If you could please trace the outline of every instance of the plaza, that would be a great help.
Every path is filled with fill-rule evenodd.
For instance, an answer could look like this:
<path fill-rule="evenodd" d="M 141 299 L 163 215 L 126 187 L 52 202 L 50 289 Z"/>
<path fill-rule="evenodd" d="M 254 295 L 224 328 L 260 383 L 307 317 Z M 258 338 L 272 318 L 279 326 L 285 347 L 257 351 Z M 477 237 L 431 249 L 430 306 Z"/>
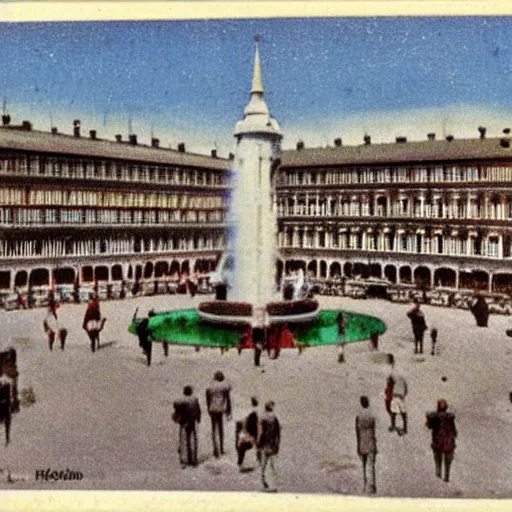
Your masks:
<path fill-rule="evenodd" d="M 252 366 L 252 352 L 231 350 L 221 356 L 220 350 L 171 346 L 168 359 L 155 342 L 152 367 L 147 367 L 136 337 L 126 331 L 136 307 L 143 316 L 153 307 L 156 311 L 194 306 L 202 299 L 185 296 L 158 296 L 101 302 L 102 312 L 108 319 L 102 335 L 102 348 L 93 355 L 81 325 L 85 304 L 65 304 L 58 310 L 60 323 L 70 331 L 65 350 L 49 351 L 41 325 L 46 312 L 41 309 L 0 312 L 4 333 L 2 348 L 13 346 L 18 351 L 19 389 L 34 388 L 36 404 L 25 406 L 13 418 L 11 445 L 0 448 L 0 488 L 14 490 L 36 489 L 53 490 L 174 490 L 259 492 L 259 471 L 238 473 L 234 443 L 234 424 L 254 394 L 263 402 L 272 398 L 276 403 L 276 412 L 282 424 L 282 443 L 278 461 L 281 493 L 313 493 L 363 496 L 361 467 L 356 451 L 354 421 L 361 394 L 367 394 L 378 419 L 377 496 L 396 497 L 475 498 L 509 498 L 512 494 L 512 454 L 500 448 L 512 421 L 512 405 L 509 400 L 509 379 L 512 349 L 504 330 L 511 326 L 509 316 L 491 315 L 488 328 L 476 328 L 471 312 L 423 305 L 428 327 L 439 328 L 439 355 L 414 356 L 410 323 L 405 315 L 410 305 L 377 300 L 359 300 L 335 297 L 319 297 L 321 307 L 342 309 L 380 316 L 389 327 L 381 338 L 378 352 L 371 350 L 369 341 L 347 345 L 345 364 L 337 363 L 336 347 L 308 348 L 300 356 L 296 349 L 284 350 L 276 361 L 264 357 L 260 368 Z M 435 478 L 429 431 L 424 425 L 425 413 L 434 408 L 439 397 L 445 398 L 455 413 L 459 435 L 450 484 Z M 199 429 L 199 467 L 181 469 L 177 449 L 178 428 L 171 420 L 172 404 L 187 383 L 194 387 L 204 413 Z M 216 370 L 222 370 L 233 387 L 234 414 L 226 429 L 226 456 L 216 460 L 211 453 L 210 422 L 206 413 L 205 390 Z M 389 370 L 384 353 L 394 353 L 398 370 L 408 379 L 409 434 L 401 437 L 387 431 L 389 422 L 384 406 L 385 380 Z M 84 475 L 80 481 L 36 481 L 36 471 L 45 470 L 78 471 Z M 248 452 L 247 459 L 251 464 L 255 453 Z M 8 469 L 15 483 L 7 483 Z"/>

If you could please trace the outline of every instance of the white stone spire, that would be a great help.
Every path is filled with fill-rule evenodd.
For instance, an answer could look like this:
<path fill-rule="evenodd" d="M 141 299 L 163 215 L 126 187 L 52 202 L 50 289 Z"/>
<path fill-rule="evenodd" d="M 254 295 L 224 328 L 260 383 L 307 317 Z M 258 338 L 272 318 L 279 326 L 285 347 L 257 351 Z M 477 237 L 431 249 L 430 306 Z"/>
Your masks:
<path fill-rule="evenodd" d="M 260 58 L 259 51 L 259 39 L 257 36 L 255 39 L 255 46 L 256 44 L 254 63 L 253 80 L 252 85 L 251 94 L 258 93 L 264 94 L 263 82 L 262 77 Z"/>
<path fill-rule="evenodd" d="M 244 111 L 244 119 L 236 124 L 235 129 L 235 136 L 250 133 L 272 133 L 281 136 L 280 128 L 277 122 L 271 117 L 266 103 L 264 97 L 264 91 L 259 49 L 259 38 L 255 37 L 255 51 L 253 75 L 250 101 Z"/>

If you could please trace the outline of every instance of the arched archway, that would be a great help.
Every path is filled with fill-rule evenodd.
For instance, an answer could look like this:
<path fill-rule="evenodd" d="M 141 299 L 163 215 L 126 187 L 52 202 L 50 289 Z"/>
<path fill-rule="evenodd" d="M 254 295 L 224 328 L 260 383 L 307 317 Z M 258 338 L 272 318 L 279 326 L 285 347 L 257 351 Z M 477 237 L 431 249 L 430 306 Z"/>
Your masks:
<path fill-rule="evenodd" d="M 339 262 L 333 262 L 332 264 L 331 262 L 329 274 L 331 278 L 341 277 L 341 266 Z"/>
<path fill-rule="evenodd" d="M 53 279 L 56 284 L 73 284 L 75 281 L 75 270 L 70 267 L 63 267 L 61 268 L 57 268 L 53 270 Z"/>
<path fill-rule="evenodd" d="M 109 279 L 109 274 L 108 267 L 106 266 L 98 266 L 94 268 L 94 279 L 96 282 L 101 281 L 108 281 Z"/>
<path fill-rule="evenodd" d="M 11 275 L 10 271 L 0 271 L 0 289 L 9 289 L 10 287 L 10 283 Z"/>
<path fill-rule="evenodd" d="M 121 281 L 123 280 L 123 276 L 122 267 L 120 264 L 116 264 L 112 266 L 111 271 L 112 280 L 115 281 Z"/>
<path fill-rule="evenodd" d="M 512 293 L 512 273 L 497 273 L 493 275 L 492 282 L 492 291 L 494 292 L 510 294 Z"/>
<path fill-rule="evenodd" d="M 370 277 L 375 278 L 382 278 L 382 270 L 381 265 L 377 263 L 372 263 L 374 264 L 369 265 L 369 273 Z"/>
<path fill-rule="evenodd" d="M 354 273 L 353 264 L 350 262 L 346 262 L 343 267 L 344 276 L 349 278 L 353 277 Z"/>
<path fill-rule="evenodd" d="M 395 266 L 389 264 L 385 266 L 384 271 L 384 275 L 386 279 L 392 283 L 396 283 L 397 281 L 397 271 Z"/>
<path fill-rule="evenodd" d="M 15 276 L 15 280 L 14 284 L 15 288 L 27 286 L 28 282 L 28 272 L 24 270 L 21 270 L 17 272 Z"/>
<path fill-rule="evenodd" d="M 399 277 L 400 283 L 411 283 L 412 281 L 412 276 L 411 267 L 407 265 L 405 265 L 399 268 Z"/>
<path fill-rule="evenodd" d="M 310 276 L 312 277 L 317 277 L 317 261 L 315 260 L 311 260 L 307 266 L 307 273 L 312 275 Z"/>
<path fill-rule="evenodd" d="M 369 271 L 369 267 L 367 264 L 359 262 L 355 262 L 353 266 L 353 274 L 356 276 L 361 276 L 361 278 L 368 278 L 370 274 Z"/>
<path fill-rule="evenodd" d="M 327 276 L 327 263 L 323 260 L 321 260 L 320 263 L 320 278 L 321 278 L 325 279 Z"/>
<path fill-rule="evenodd" d="M 165 261 L 158 261 L 155 265 L 154 274 L 155 278 L 163 277 L 167 274 L 169 266 L 167 262 Z"/>
<path fill-rule="evenodd" d="M 94 278 L 93 267 L 88 265 L 81 268 L 81 281 L 85 283 L 93 282 Z"/>
<path fill-rule="evenodd" d="M 415 284 L 421 287 L 430 287 L 431 281 L 431 272 L 429 268 L 424 266 L 418 266 L 414 271 L 414 280 Z"/>
<path fill-rule="evenodd" d="M 144 279 L 150 279 L 154 276 L 153 275 L 154 266 L 152 262 L 146 262 L 145 266 L 144 267 Z"/>
<path fill-rule="evenodd" d="M 442 267 L 435 270 L 434 275 L 434 282 L 436 286 L 441 287 L 456 287 L 456 272 L 450 268 Z"/>
<path fill-rule="evenodd" d="M 46 268 L 38 268 L 30 271 L 29 286 L 47 286 L 50 284 L 49 279 L 49 270 Z"/>

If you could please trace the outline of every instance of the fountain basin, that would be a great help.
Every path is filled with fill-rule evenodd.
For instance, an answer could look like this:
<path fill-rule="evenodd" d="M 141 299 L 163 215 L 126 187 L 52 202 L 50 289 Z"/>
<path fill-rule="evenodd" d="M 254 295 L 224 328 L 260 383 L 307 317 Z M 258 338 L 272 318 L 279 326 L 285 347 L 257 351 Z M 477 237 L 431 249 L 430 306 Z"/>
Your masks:
<path fill-rule="evenodd" d="M 252 325 L 254 322 L 254 309 L 252 304 L 243 302 L 219 301 L 211 301 L 199 304 L 197 312 L 201 319 L 207 322 L 234 325 L 242 325 L 247 324 Z M 265 322 L 269 325 L 280 323 L 296 323 L 309 322 L 315 319 L 320 313 L 318 301 L 311 299 L 304 300 L 272 302 L 267 304 L 265 308 L 266 312 Z"/>
<path fill-rule="evenodd" d="M 242 341 L 242 337 L 247 330 L 248 324 L 224 324 L 205 321 L 200 316 L 197 309 L 185 309 L 179 310 L 159 312 L 147 319 L 152 341 L 181 345 L 229 348 L 239 346 Z M 322 346 L 338 344 L 340 340 L 349 343 L 358 342 L 371 339 L 374 335 L 382 335 L 386 330 L 386 324 L 379 318 L 349 311 L 342 310 L 345 322 L 345 329 L 343 335 L 339 338 L 337 318 L 341 310 L 320 310 L 316 318 L 310 321 L 297 323 L 289 322 L 287 326 L 292 335 L 295 344 L 305 346 Z M 137 334 L 137 327 L 142 318 L 134 318 L 129 327 L 129 333 Z"/>

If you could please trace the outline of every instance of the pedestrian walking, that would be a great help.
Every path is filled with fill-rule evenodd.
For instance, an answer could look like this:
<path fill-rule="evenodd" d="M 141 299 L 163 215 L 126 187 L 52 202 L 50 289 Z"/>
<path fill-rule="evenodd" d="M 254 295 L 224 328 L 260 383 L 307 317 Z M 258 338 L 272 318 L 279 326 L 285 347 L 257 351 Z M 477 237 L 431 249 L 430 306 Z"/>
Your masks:
<path fill-rule="evenodd" d="M 149 323 L 150 319 L 156 315 L 155 311 L 152 308 L 148 313 L 148 317 L 143 319 L 139 322 L 137 326 L 136 331 L 139 341 L 139 345 L 146 356 L 147 361 L 147 365 L 150 366 L 152 358 L 152 347 L 153 343 L 151 337 L 151 331 L 149 327 Z M 164 355 L 166 357 L 168 357 L 168 345 L 164 340 L 162 343 Z"/>
<path fill-rule="evenodd" d="M 417 354 L 418 353 L 423 354 L 423 343 L 424 333 L 427 328 L 425 317 L 423 313 L 420 308 L 420 303 L 416 302 L 415 306 L 407 313 L 407 315 L 411 322 L 413 332 L 415 347 L 414 353 Z"/>
<path fill-rule="evenodd" d="M 178 451 L 181 464 L 183 468 L 187 465 L 197 466 L 198 445 L 197 426 L 201 420 L 201 410 L 198 399 L 193 394 L 193 388 L 188 385 L 183 388 L 183 397 L 173 403 L 174 411 L 173 420 L 180 425 Z"/>
<path fill-rule="evenodd" d="M 258 431 L 258 424 L 259 420 L 258 413 L 258 401 L 256 397 L 251 397 L 251 411 L 243 419 L 236 422 L 236 433 L 235 431 L 236 446 L 238 457 L 237 463 L 241 472 L 244 471 L 243 465 L 246 452 L 256 446 Z M 261 460 L 261 454 L 260 449 L 256 448 L 256 457 L 259 463 Z"/>
<path fill-rule="evenodd" d="M 103 329 L 106 319 L 101 316 L 99 301 L 96 294 L 93 294 L 88 304 L 84 317 L 82 326 L 90 339 L 92 352 L 95 352 L 96 348 L 100 348 L 100 333 Z"/>
<path fill-rule="evenodd" d="M 439 478 L 443 478 L 446 483 L 450 478 L 450 471 L 456 445 L 455 440 L 457 436 L 457 432 L 455 424 L 455 414 L 447 412 L 448 406 L 447 400 L 439 399 L 437 403 L 437 411 L 428 413 L 426 417 L 426 426 L 432 430 L 432 441 L 431 446 L 434 458 L 436 475 Z M 442 473 L 444 465 L 444 476 Z"/>
<path fill-rule="evenodd" d="M 361 396 L 360 401 L 361 409 L 357 415 L 355 423 L 357 444 L 357 451 L 362 463 L 363 472 L 364 492 L 368 489 L 370 493 L 376 493 L 376 477 L 375 466 L 377 450 L 376 433 L 376 418 L 370 408 L 369 400 L 367 396 Z M 367 476 L 367 467 L 369 463 L 369 486 Z"/>
<path fill-rule="evenodd" d="M 433 327 L 430 332 L 431 342 L 431 355 L 435 355 L 437 353 L 436 350 L 436 346 L 438 338 L 438 332 L 437 328 Z"/>
<path fill-rule="evenodd" d="M 476 297 L 476 301 L 471 307 L 471 311 L 476 320 L 477 326 L 482 327 L 488 327 L 489 307 L 484 297 L 477 291 Z"/>
<path fill-rule="evenodd" d="M 274 413 L 274 407 L 275 405 L 273 401 L 270 401 L 265 404 L 265 411 L 260 420 L 258 426 L 258 431 L 257 446 L 261 451 L 261 479 L 264 491 L 277 492 L 277 474 L 275 466 L 275 462 L 279 451 L 281 436 L 281 428 L 277 417 Z M 271 477 L 273 485 L 269 485 L 267 477 L 268 468 L 270 468 Z"/>
<path fill-rule="evenodd" d="M 229 421 L 232 413 L 231 400 L 231 386 L 225 380 L 224 374 L 220 371 L 215 372 L 213 381 L 206 391 L 207 409 L 211 419 L 212 433 L 213 453 L 214 457 L 218 458 L 220 454 L 224 454 L 224 439 L 223 418 L 224 414 Z"/>
<path fill-rule="evenodd" d="M 391 401 L 389 407 L 391 423 L 389 430 L 390 432 L 395 431 L 401 436 L 407 433 L 408 421 L 405 399 L 407 395 L 408 391 L 407 381 L 402 375 L 395 372 L 395 363 L 393 355 L 389 353 L 388 358 L 388 362 L 391 366 L 391 372 L 387 380 L 387 386 L 392 387 L 391 396 Z M 397 428 L 396 419 L 398 414 L 400 414 L 402 422 L 402 428 Z"/>
<path fill-rule="evenodd" d="M 15 408 L 16 398 L 15 400 L 14 381 L 6 374 L 2 365 L 0 365 L 0 423 L 4 423 L 5 437 L 5 445 L 7 446 L 10 441 L 10 433 L 12 413 Z"/>

